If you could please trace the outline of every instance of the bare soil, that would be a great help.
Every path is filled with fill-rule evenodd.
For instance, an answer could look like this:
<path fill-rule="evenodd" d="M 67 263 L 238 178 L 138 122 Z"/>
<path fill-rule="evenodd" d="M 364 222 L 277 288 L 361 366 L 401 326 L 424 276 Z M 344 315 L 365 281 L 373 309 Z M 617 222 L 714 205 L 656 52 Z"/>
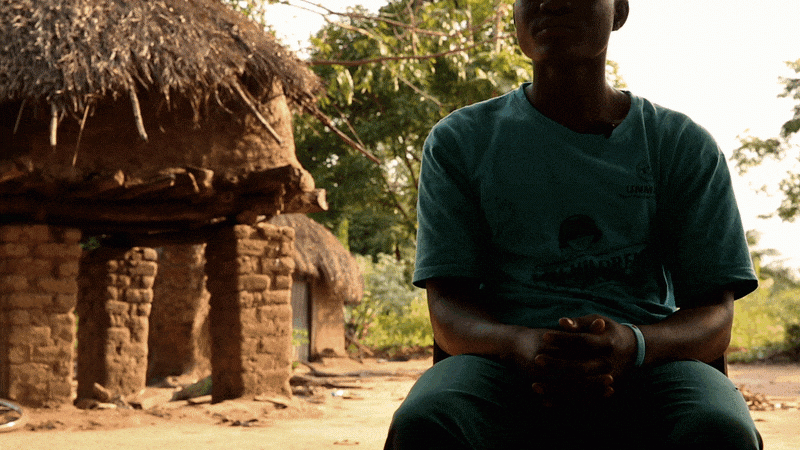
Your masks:
<path fill-rule="evenodd" d="M 110 449 L 238 449 L 275 449 L 288 450 L 357 448 L 362 449 L 381 449 L 392 414 L 417 378 L 432 363 L 429 358 L 398 362 L 370 359 L 361 362 L 340 358 L 297 368 L 294 397 L 243 399 L 212 404 L 207 396 L 188 401 L 168 402 L 176 387 L 149 387 L 143 395 L 147 409 L 129 409 L 83 410 L 70 406 L 53 409 L 26 410 L 27 424 L 13 431 L 0 434 L 2 448 L 106 450 Z M 769 450 L 800 449 L 800 365 L 729 365 L 729 376 L 754 403 L 752 414 Z"/>

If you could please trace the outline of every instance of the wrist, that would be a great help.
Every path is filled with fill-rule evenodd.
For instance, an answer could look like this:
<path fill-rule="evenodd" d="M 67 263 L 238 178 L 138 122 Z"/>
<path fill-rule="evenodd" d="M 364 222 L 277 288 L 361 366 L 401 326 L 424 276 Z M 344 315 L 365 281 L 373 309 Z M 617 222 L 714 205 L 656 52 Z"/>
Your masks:
<path fill-rule="evenodd" d="M 627 327 L 633 332 L 635 340 L 635 353 L 633 363 L 634 367 L 641 367 L 644 363 L 645 358 L 646 354 L 646 345 L 645 341 L 644 336 L 641 331 L 636 325 L 628 323 L 624 323 L 620 324 Z"/>

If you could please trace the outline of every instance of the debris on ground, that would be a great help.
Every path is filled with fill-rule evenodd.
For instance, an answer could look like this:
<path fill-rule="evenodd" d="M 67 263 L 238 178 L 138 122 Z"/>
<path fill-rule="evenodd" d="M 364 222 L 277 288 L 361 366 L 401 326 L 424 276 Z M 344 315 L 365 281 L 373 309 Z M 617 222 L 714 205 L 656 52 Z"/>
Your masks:
<path fill-rule="evenodd" d="M 111 391 L 98 383 L 94 383 L 92 389 L 92 398 L 79 398 L 74 401 L 74 406 L 80 409 L 99 409 L 103 410 L 108 409 L 133 409 L 126 399 L 122 397 L 119 393 Z"/>
<path fill-rule="evenodd" d="M 209 395 L 212 393 L 212 378 L 210 375 L 174 393 L 171 400 L 172 401 L 186 400 L 198 397 Z"/>
<path fill-rule="evenodd" d="M 737 386 L 743 396 L 748 406 L 751 411 L 772 411 L 782 409 L 800 409 L 800 403 L 789 401 L 781 401 L 778 399 L 770 398 L 762 393 L 755 393 L 742 386 Z"/>

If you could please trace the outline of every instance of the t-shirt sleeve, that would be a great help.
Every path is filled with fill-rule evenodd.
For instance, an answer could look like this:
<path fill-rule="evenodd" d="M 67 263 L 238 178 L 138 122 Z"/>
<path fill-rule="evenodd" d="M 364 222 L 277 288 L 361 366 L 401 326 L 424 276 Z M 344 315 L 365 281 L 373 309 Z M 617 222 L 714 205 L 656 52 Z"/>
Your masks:
<path fill-rule="evenodd" d="M 434 128 L 424 144 L 419 183 L 417 249 L 416 263 L 413 281 L 416 286 L 425 287 L 425 280 L 436 277 L 456 277 L 479 278 L 481 272 L 482 250 L 481 239 L 487 239 L 482 232 L 483 215 L 480 208 L 476 188 L 470 185 L 470 177 L 466 168 L 465 157 L 466 150 L 458 141 L 457 133 L 443 122 Z"/>
<path fill-rule="evenodd" d="M 712 137 L 706 130 L 692 123 L 687 123 L 678 134 L 676 149 L 668 165 L 671 169 L 661 172 L 665 178 L 660 185 L 668 187 L 660 195 L 659 207 L 662 216 L 660 221 L 663 253 L 667 269 L 671 277 L 677 306 L 689 307 L 696 304 L 706 294 L 723 289 L 732 289 L 737 300 L 756 289 L 758 282 L 753 269 L 748 247 L 733 189 L 729 170 L 725 158 Z"/>

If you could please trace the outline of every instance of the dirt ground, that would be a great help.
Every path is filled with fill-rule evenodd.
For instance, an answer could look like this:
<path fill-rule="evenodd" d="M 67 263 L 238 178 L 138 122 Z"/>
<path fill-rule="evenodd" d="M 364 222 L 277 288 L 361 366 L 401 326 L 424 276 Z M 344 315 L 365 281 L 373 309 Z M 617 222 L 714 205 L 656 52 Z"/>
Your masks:
<path fill-rule="evenodd" d="M 0 434 L 0 448 L 106 450 L 110 448 L 123 450 L 172 449 L 212 450 L 217 449 L 274 449 L 289 450 L 357 448 L 362 449 L 381 449 L 391 416 L 417 378 L 431 363 L 429 358 L 394 363 L 370 358 L 362 363 L 348 359 L 330 359 L 313 366 L 316 371 L 304 366 L 298 367 L 293 399 L 269 398 L 229 401 L 211 405 L 207 396 L 190 401 L 167 402 L 176 388 L 148 388 L 144 395 L 146 409 L 81 410 L 73 407 L 27 411 L 27 424 L 16 430 Z M 769 410 L 751 412 L 769 450 L 800 450 L 800 365 L 730 365 L 728 376 L 753 399 L 754 406 Z"/>

